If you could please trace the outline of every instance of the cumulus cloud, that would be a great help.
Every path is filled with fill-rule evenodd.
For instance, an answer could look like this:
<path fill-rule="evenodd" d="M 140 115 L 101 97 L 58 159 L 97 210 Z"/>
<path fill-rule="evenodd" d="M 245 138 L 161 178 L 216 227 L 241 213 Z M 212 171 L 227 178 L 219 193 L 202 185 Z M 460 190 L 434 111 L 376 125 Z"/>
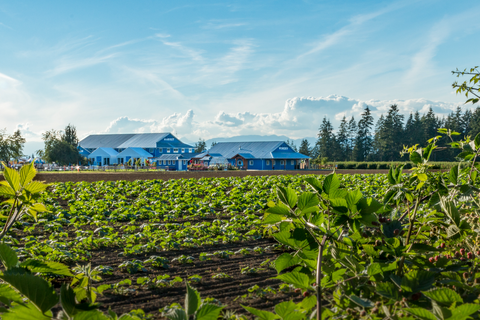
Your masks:
<path fill-rule="evenodd" d="M 179 134 L 189 133 L 193 130 L 192 122 L 194 117 L 194 113 L 192 110 L 188 110 L 183 116 L 181 113 L 175 113 L 159 121 L 151 119 L 146 120 L 140 119 L 131 119 L 127 117 L 121 117 L 112 121 L 105 131 L 107 133 L 139 133 L 162 132 L 175 132 Z"/>
<path fill-rule="evenodd" d="M 249 134 L 269 135 L 273 134 L 284 135 L 294 138 L 298 138 L 316 135 L 319 126 L 324 116 L 330 120 L 336 129 L 341 119 L 345 116 L 349 119 L 352 115 L 358 120 L 362 112 L 368 106 L 376 118 L 388 111 L 390 105 L 396 104 L 402 113 L 406 115 L 417 110 L 421 113 L 426 113 L 431 107 L 438 116 L 445 116 L 456 108 L 458 104 L 422 99 L 398 100 L 370 100 L 364 101 L 336 95 L 331 95 L 326 97 L 298 97 L 287 100 L 280 112 L 264 113 L 243 112 L 235 113 L 221 111 L 215 115 L 211 115 L 201 121 L 196 121 L 194 112 L 190 110 L 185 114 L 175 113 L 160 120 L 151 119 L 145 120 L 122 117 L 112 121 L 106 132 L 115 133 L 138 132 L 173 132 L 179 135 L 195 141 L 200 137 L 206 139 L 217 137 L 226 137 Z"/>

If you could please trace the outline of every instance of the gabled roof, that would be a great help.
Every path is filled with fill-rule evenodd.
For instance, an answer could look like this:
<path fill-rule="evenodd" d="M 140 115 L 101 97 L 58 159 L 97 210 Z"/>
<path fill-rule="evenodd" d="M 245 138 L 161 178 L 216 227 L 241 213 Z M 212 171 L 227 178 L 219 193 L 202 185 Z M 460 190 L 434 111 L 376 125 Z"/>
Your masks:
<path fill-rule="evenodd" d="M 144 133 L 140 134 L 136 134 L 132 137 L 117 147 L 118 148 L 155 148 L 157 147 L 156 143 L 170 134 L 168 133 Z"/>
<path fill-rule="evenodd" d="M 83 148 L 98 148 L 102 147 L 111 148 L 119 148 L 117 147 L 133 137 L 136 134 L 96 134 L 94 135 L 90 135 L 79 142 L 79 146 Z"/>
<path fill-rule="evenodd" d="M 95 156 L 98 154 L 106 154 L 110 156 L 116 157 L 118 154 L 118 152 L 112 148 L 106 148 L 100 147 L 102 148 L 97 148 L 96 150 L 89 154 L 89 156 Z"/>
<path fill-rule="evenodd" d="M 271 152 L 275 150 L 285 142 L 281 141 L 257 141 L 255 142 L 220 142 L 213 146 L 207 153 L 211 155 L 215 153 L 220 154 L 224 157 L 231 159 L 236 155 L 241 153 L 244 154 L 250 154 L 253 158 L 262 159 L 268 159 L 272 158 Z"/>
<path fill-rule="evenodd" d="M 154 159 L 155 160 L 176 160 L 182 158 L 183 158 L 182 154 L 162 154 L 161 156 Z"/>
<path fill-rule="evenodd" d="M 130 147 L 149 148 L 157 148 L 157 142 L 171 134 L 169 133 L 139 133 L 137 134 L 97 134 L 91 135 L 87 137 L 79 142 L 79 146 L 83 148 L 96 148 L 103 147 L 119 149 L 125 149 Z"/>
<path fill-rule="evenodd" d="M 248 153 L 238 153 L 237 155 L 245 159 L 253 159 L 255 158 L 252 154 Z M 234 158 L 236 156 L 235 154 Z"/>
<path fill-rule="evenodd" d="M 134 148 L 129 147 L 117 155 L 117 157 L 128 156 L 138 157 L 141 158 L 151 158 L 152 156 L 150 153 L 141 148 L 137 148 L 133 147 Z"/>

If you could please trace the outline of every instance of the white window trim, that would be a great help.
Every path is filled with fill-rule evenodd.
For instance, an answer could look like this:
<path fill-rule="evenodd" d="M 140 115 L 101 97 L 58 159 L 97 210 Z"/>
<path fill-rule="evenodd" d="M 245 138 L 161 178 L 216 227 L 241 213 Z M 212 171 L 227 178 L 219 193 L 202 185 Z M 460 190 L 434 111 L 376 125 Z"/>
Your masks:
<path fill-rule="evenodd" d="M 295 165 L 295 160 L 291 160 L 291 165 Z"/>
<path fill-rule="evenodd" d="M 249 160 L 249 165 L 253 165 L 254 163 L 254 161 L 253 160 Z"/>
<path fill-rule="evenodd" d="M 170 154 L 170 148 L 166 148 L 168 154 L 169 152 Z"/>
<path fill-rule="evenodd" d="M 178 148 L 174 148 L 173 151 L 173 153 L 178 153 L 179 148 L 178 150 Z"/>
<path fill-rule="evenodd" d="M 171 160 L 168 160 L 168 165 L 172 164 L 171 163 Z"/>
<path fill-rule="evenodd" d="M 185 153 L 185 148 L 182 148 L 181 151 L 181 153 Z"/>
<path fill-rule="evenodd" d="M 270 160 L 266 160 L 266 165 L 270 165 Z"/>
<path fill-rule="evenodd" d="M 191 148 L 189 148 L 189 153 L 193 153 L 193 149 Z"/>
<path fill-rule="evenodd" d="M 273 165 L 276 165 L 276 160 L 273 160 Z"/>

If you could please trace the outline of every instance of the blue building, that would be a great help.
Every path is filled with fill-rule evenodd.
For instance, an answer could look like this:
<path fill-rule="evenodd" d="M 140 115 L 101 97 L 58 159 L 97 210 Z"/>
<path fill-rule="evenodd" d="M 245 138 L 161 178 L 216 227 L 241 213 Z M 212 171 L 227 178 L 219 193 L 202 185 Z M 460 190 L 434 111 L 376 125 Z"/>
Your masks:
<path fill-rule="evenodd" d="M 265 142 L 219 142 L 206 152 L 193 157 L 193 160 L 197 163 L 202 163 L 208 165 L 216 163 L 228 163 L 241 169 L 258 170 L 292 170 L 299 169 L 301 164 L 308 165 L 309 157 L 295 151 L 283 141 L 267 141 Z"/>
<path fill-rule="evenodd" d="M 195 155 L 193 146 L 184 143 L 170 133 L 140 133 L 138 134 L 99 134 L 91 135 L 80 141 L 78 148 L 81 155 L 89 159 L 95 165 L 103 165 L 122 164 L 127 163 L 131 158 L 135 163 L 139 158 L 143 164 L 147 160 L 156 162 L 161 167 L 167 167 L 168 165 L 163 165 L 163 160 L 162 156 L 174 156 L 166 162 L 170 161 L 170 169 L 175 170 L 186 170 L 186 164 Z M 175 165 L 172 165 L 173 158 L 175 158 Z M 176 158 L 182 159 L 180 162 Z"/>

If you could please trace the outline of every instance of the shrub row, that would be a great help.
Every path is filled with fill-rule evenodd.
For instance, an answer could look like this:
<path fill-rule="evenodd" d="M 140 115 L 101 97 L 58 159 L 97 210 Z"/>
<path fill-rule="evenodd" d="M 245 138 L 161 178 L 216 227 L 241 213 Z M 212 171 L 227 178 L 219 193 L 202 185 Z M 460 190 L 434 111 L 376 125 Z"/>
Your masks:
<path fill-rule="evenodd" d="M 389 169 L 392 165 L 395 166 L 404 165 L 404 169 L 410 169 L 414 166 L 412 162 L 329 162 L 328 165 L 335 166 L 339 169 Z M 432 166 L 432 169 L 449 169 L 460 164 L 457 162 L 430 162 Z"/>

